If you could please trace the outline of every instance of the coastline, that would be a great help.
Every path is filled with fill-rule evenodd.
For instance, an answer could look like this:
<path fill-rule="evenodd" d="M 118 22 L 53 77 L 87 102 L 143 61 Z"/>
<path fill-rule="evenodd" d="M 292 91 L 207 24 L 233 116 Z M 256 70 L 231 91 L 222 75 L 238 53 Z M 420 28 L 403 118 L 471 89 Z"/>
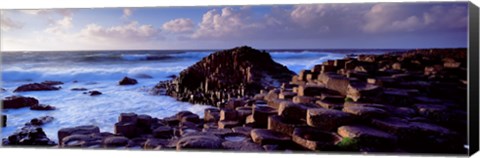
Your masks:
<path fill-rule="evenodd" d="M 434 57 L 437 51 L 450 49 L 432 50 L 420 50 L 400 54 L 370 55 L 359 55 L 356 62 L 348 62 L 355 60 L 334 60 L 320 63 L 311 70 L 305 70 L 293 76 L 289 82 L 251 95 L 229 98 L 215 108 L 209 108 L 205 110 L 203 118 L 196 114 L 185 112 L 178 113 L 174 116 L 163 118 L 155 118 L 151 116 L 122 113 L 115 127 L 115 134 L 102 132 L 94 127 L 80 127 L 75 130 L 84 129 L 84 133 L 67 132 L 60 137 L 61 129 L 59 133 L 59 148 L 75 147 L 153 149 L 222 149 L 253 151 L 307 151 L 312 150 L 378 152 L 392 151 L 396 152 L 432 152 L 442 148 L 448 149 L 448 145 L 442 144 L 433 146 L 436 150 L 422 148 L 422 144 L 409 149 L 402 149 L 413 144 L 411 135 L 404 136 L 406 142 L 397 143 L 399 132 L 406 130 L 410 132 L 421 132 L 426 135 L 435 134 L 440 139 L 446 135 L 455 139 L 461 139 L 454 134 L 459 130 L 448 120 L 442 120 L 437 116 L 451 115 L 446 109 L 457 109 L 459 114 L 452 114 L 453 118 L 462 116 L 463 107 L 460 101 L 457 106 L 440 104 L 442 102 L 429 97 L 412 99 L 409 97 L 423 93 L 428 95 L 438 91 L 424 89 L 432 88 L 432 84 L 444 86 L 453 86 L 444 83 L 443 79 L 434 77 L 439 83 L 423 84 L 429 80 L 426 76 L 439 74 L 464 76 L 455 73 L 464 63 L 458 59 L 443 61 L 446 57 L 431 59 L 434 64 L 442 63 L 447 70 L 439 70 L 434 66 L 425 67 L 422 62 L 418 64 L 409 64 L 397 63 L 399 57 L 409 58 L 419 54 L 423 57 Z M 378 71 L 384 67 L 372 66 L 380 62 L 390 60 L 394 62 L 385 62 L 388 67 L 383 71 Z M 456 142 L 458 140 L 441 140 L 453 144 L 455 148 L 462 148 L 463 144 Z M 437 144 L 425 136 L 416 139 L 425 139 L 428 145 Z M 321 133 L 328 139 L 306 136 Z M 451 98 L 457 97 L 441 93 L 433 95 Z M 437 125 L 439 122 L 454 126 L 447 128 Z M 457 149 L 452 153 L 461 153 L 463 149 Z M 377 141 L 365 140 L 364 135 Z M 353 70 L 341 72 L 341 68 Z M 62 143 L 76 140 L 77 143 Z M 409 88 L 409 90 L 399 90 L 399 88 Z M 432 108 L 431 104 L 441 105 Z M 392 145 L 385 149 L 385 144 Z M 403 106 L 398 104 L 409 104 L 409 106 Z M 398 102 L 406 99 L 407 102 Z M 428 127 L 423 129 L 421 125 Z"/>

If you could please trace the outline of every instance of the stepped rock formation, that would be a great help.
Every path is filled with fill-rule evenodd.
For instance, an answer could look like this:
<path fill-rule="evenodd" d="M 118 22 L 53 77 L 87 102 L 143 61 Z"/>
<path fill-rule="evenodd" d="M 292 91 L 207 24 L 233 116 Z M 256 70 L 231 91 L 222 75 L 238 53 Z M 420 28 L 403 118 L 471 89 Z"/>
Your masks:
<path fill-rule="evenodd" d="M 278 87 L 283 83 L 289 82 L 294 73 L 284 66 L 275 62 L 267 52 L 257 50 L 247 46 L 243 46 L 227 50 L 215 52 L 193 65 L 182 71 L 177 77 L 167 84 L 163 83 L 159 84 L 156 88 L 166 88 L 166 94 L 173 96 L 182 101 L 187 101 L 195 103 L 214 105 L 218 105 L 218 103 L 222 103 L 231 98 L 247 96 L 253 96 L 254 94 L 267 87 Z"/>

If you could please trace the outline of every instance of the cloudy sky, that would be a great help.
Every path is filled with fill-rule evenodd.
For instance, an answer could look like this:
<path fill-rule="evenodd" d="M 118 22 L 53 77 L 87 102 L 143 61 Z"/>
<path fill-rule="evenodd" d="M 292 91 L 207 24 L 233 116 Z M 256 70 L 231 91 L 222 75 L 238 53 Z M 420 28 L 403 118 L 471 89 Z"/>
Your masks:
<path fill-rule="evenodd" d="M 453 3 L 380 3 L 358 4 L 332 4 L 264 6 L 230 6 L 208 7 L 172 7 L 150 8 L 105 8 L 83 9 L 27 10 L 1 10 L 1 50 L 100 50 L 165 49 L 221 49 L 244 45 L 248 45 L 262 49 L 323 48 L 422 48 L 445 47 L 467 47 L 467 39 L 468 5 L 463 1 Z"/>

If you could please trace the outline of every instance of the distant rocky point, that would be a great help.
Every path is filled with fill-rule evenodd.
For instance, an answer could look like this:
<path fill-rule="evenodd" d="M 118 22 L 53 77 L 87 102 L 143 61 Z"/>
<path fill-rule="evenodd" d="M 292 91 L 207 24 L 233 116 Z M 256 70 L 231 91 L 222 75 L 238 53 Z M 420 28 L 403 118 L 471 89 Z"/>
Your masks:
<path fill-rule="evenodd" d="M 204 58 L 198 62 L 184 70 L 175 78 L 171 81 L 161 83 L 155 88 L 160 89 L 166 89 L 165 93 L 169 95 L 177 98 L 182 101 L 187 101 L 193 103 L 216 105 L 224 104 L 228 99 L 247 96 L 252 96 L 261 90 L 270 87 L 279 87 L 283 83 L 287 83 L 295 73 L 291 71 L 286 67 L 272 60 L 270 54 L 264 51 L 260 51 L 247 46 L 243 46 L 227 50 L 215 52 Z"/>

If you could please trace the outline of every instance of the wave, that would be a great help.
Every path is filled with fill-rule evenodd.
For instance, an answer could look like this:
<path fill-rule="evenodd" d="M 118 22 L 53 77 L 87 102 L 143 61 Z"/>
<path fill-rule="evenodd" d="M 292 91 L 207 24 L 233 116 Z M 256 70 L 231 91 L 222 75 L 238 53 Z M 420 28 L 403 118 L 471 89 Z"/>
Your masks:
<path fill-rule="evenodd" d="M 53 80 L 65 82 L 76 81 L 91 81 L 114 80 L 118 80 L 126 76 L 137 78 L 145 78 L 166 79 L 168 75 L 176 74 L 182 70 L 186 68 L 186 66 L 182 66 L 158 67 L 137 67 L 129 68 L 128 65 L 122 68 L 87 68 L 83 67 L 67 68 L 42 68 L 26 69 L 15 67 L 17 68 L 12 68 L 6 69 L 2 71 L 2 81 L 8 82 L 29 81 L 36 81 Z"/>

